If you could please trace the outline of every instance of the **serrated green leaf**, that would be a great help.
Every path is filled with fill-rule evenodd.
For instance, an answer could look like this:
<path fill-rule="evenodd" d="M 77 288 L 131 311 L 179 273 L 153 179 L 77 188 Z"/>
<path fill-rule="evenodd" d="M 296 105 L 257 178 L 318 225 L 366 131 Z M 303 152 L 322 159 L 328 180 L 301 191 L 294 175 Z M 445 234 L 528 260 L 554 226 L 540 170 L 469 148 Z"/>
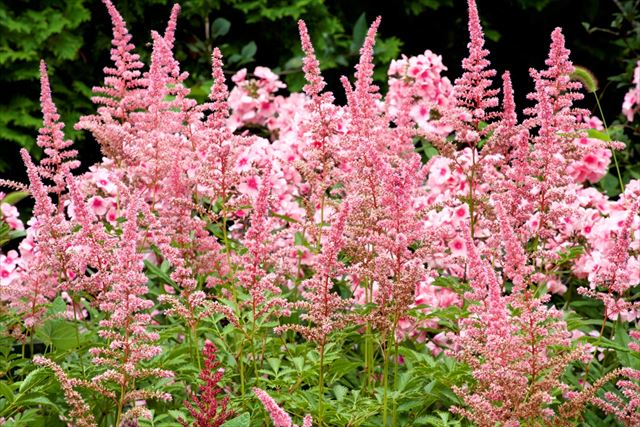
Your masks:
<path fill-rule="evenodd" d="M 228 421 L 221 425 L 221 427 L 250 427 L 251 422 L 250 415 L 250 414 L 246 412 Z"/>
<path fill-rule="evenodd" d="M 11 388 L 5 382 L 1 381 L 0 382 L 0 396 L 4 396 L 10 404 L 11 403 L 15 400 L 14 394 Z"/>
<path fill-rule="evenodd" d="M 40 385 L 44 382 L 49 378 L 49 374 L 46 370 L 42 368 L 38 368 L 27 375 L 20 385 L 19 392 L 23 393 L 32 389 Z"/>
<path fill-rule="evenodd" d="M 47 345 L 52 345 L 57 349 L 62 351 L 71 349 L 76 347 L 77 345 L 76 331 L 74 326 L 65 320 L 59 319 L 54 319 L 46 322 L 37 330 L 35 336 Z"/>
<path fill-rule="evenodd" d="M 337 401 L 340 402 L 344 401 L 345 398 L 349 390 L 344 386 L 339 384 L 337 384 L 333 387 L 333 391 Z"/>

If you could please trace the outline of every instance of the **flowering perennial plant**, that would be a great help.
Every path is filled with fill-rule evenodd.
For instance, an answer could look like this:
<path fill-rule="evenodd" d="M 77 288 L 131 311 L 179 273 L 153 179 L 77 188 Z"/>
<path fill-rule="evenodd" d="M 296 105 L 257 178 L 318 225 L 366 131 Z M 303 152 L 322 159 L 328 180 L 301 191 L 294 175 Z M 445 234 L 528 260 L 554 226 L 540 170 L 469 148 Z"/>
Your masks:
<path fill-rule="evenodd" d="M 640 422 L 638 332 L 628 326 L 637 319 L 640 278 L 640 180 L 630 180 L 615 200 L 593 186 L 607 174 L 613 153 L 625 145 L 611 140 L 602 121 L 587 111 L 562 30 L 555 28 L 544 70 L 528 70 L 534 84 L 527 107 L 518 112 L 510 73 L 492 68 L 475 0 L 468 0 L 470 39 L 460 78 L 449 80 L 442 57 L 430 51 L 392 61 L 386 94 L 374 82 L 373 55 L 381 18 L 374 20 L 364 40 L 353 80 L 341 77 L 347 104 L 339 105 L 327 87 L 305 22 L 298 21 L 306 83 L 302 93 L 289 93 L 277 73 L 263 66 L 235 71 L 228 88 L 221 49 L 212 48 L 212 88 L 205 102 L 195 100 L 173 51 L 180 7 L 173 6 L 164 33 L 153 31 L 149 67 L 142 62 L 123 19 L 111 0 L 103 0 L 113 26 L 112 66 L 106 67 L 103 85 L 93 88 L 96 113 L 81 118 L 74 128 L 89 132 L 100 145 L 104 159 L 82 172 L 54 105 L 44 62 L 40 66 L 43 125 L 36 142 L 45 152 L 39 163 L 23 150 L 29 185 L 0 181 L 15 192 L 0 195 L 0 244 L 10 244 L 0 256 L 0 320 L 3 330 L 0 364 L 0 419 L 8 425 L 66 425 L 89 426 L 187 425 L 204 426 L 294 425 L 292 418 L 320 426 L 455 425 L 580 425 L 581 421 L 636 425 Z M 35 201 L 31 217 L 25 224 L 14 204 L 28 194 Z M 637 86 L 625 97 L 623 112 L 631 122 L 637 109 Z"/>

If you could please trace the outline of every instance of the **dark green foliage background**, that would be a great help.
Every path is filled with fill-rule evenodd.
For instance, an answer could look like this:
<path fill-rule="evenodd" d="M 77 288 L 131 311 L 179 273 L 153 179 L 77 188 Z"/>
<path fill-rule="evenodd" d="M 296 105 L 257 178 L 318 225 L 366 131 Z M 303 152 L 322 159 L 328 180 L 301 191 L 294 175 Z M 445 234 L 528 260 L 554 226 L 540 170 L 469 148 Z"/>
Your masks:
<path fill-rule="evenodd" d="M 214 45 L 222 48 L 229 75 L 244 66 L 266 65 L 281 73 L 292 91 L 302 87 L 301 59 L 296 22 L 300 18 L 305 18 L 329 85 L 340 99 L 339 75 L 350 75 L 369 22 L 377 15 L 384 17 L 376 49 L 377 79 L 384 85 L 387 64 L 402 53 L 416 55 L 428 49 L 442 55 L 452 80 L 458 75 L 468 39 L 466 28 L 466 0 L 401 0 L 379 3 L 366 0 L 183 0 L 175 52 L 184 70 L 189 70 L 193 96 L 201 98 L 208 92 L 210 51 Z M 40 152 L 34 141 L 41 121 L 39 106 L 38 62 L 42 57 L 48 64 L 54 98 L 65 122 L 67 135 L 76 141 L 85 166 L 99 159 L 99 153 L 87 135 L 73 131 L 72 126 L 80 115 L 92 112 L 91 87 L 102 82 L 102 68 L 109 63 L 111 32 L 109 16 L 100 0 L 5 0 L 0 3 L 0 171 L 6 178 L 24 180 L 18 149 L 24 146 L 37 156 Z M 606 118 L 610 123 L 619 118 L 622 99 L 630 83 L 633 66 L 640 53 L 639 0 L 480 0 L 478 5 L 486 32 L 492 61 L 499 73 L 511 69 L 519 106 L 525 106 L 525 94 L 533 88 L 528 77 L 528 67 L 541 68 L 548 49 L 550 31 L 557 26 L 563 26 L 574 62 L 591 70 L 600 81 L 600 94 Z M 172 2 L 165 0 L 113 0 L 125 19 L 140 54 L 149 57 L 150 30 L 164 31 Z M 622 157 L 626 178 L 640 178 L 640 167 L 634 166 L 640 156 L 637 148 L 631 147 Z M 639 130 L 613 127 L 614 135 L 624 139 Z M 602 183 L 611 194 L 616 192 L 613 179 Z M 584 106 L 595 111 L 595 98 L 588 97 Z"/>

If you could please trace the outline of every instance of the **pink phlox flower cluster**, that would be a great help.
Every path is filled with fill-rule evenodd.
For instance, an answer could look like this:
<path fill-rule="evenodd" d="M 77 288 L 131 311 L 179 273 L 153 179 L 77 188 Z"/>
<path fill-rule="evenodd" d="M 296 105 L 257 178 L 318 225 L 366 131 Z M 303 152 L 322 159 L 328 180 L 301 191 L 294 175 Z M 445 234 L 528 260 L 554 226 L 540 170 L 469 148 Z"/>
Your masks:
<path fill-rule="evenodd" d="M 10 286 L 13 281 L 20 277 L 20 273 L 19 266 L 20 256 L 18 252 L 14 250 L 10 250 L 5 254 L 0 254 L 0 287 Z"/>
<path fill-rule="evenodd" d="M 622 112 L 626 117 L 629 122 L 633 122 L 635 113 L 639 111 L 640 105 L 640 60 L 639 60 L 634 70 L 633 77 L 633 86 L 629 90 L 625 96 L 624 101 L 622 105 Z"/>
<path fill-rule="evenodd" d="M 443 65 L 441 56 L 435 54 L 428 49 L 423 54 L 411 57 L 404 56 L 400 59 L 391 62 L 388 72 L 389 78 L 388 83 L 389 87 L 385 100 L 387 113 L 392 117 L 396 117 L 400 108 L 406 108 L 403 103 L 406 102 L 403 97 L 411 97 L 409 116 L 419 127 L 434 133 L 442 132 L 447 134 L 451 131 L 449 128 L 439 129 L 439 123 L 434 116 L 441 107 L 447 108 L 452 102 L 452 94 L 453 88 L 448 78 L 441 75 L 447 68 Z"/>
<path fill-rule="evenodd" d="M 5 223 L 13 230 L 24 230 L 24 224 L 19 217 L 19 213 L 18 209 L 14 206 L 8 203 L 2 201 L 6 195 L 0 191 L 0 221 Z"/>
<path fill-rule="evenodd" d="M 607 173 L 611 159 L 611 150 L 603 146 L 603 142 L 597 139 L 583 136 L 574 140 L 573 143 L 581 149 L 584 153 L 581 157 L 569 165 L 567 171 L 576 183 L 582 183 L 587 181 L 593 184 L 601 180 Z M 603 123 L 596 117 L 583 117 L 583 119 L 592 130 L 604 131 Z"/>
<path fill-rule="evenodd" d="M 258 66 L 254 70 L 252 78 L 248 78 L 246 68 L 242 69 L 232 76 L 232 80 L 236 85 L 230 92 L 228 100 L 232 113 L 228 121 L 228 126 L 233 130 L 249 125 L 266 126 L 268 122 L 274 118 L 278 109 L 278 101 L 282 98 L 275 95 L 278 90 L 286 88 L 286 84 L 279 80 L 279 77 L 267 67 Z"/>
<path fill-rule="evenodd" d="M 602 300 L 605 305 L 606 314 L 611 319 L 617 319 L 619 315 L 624 321 L 633 321 L 638 315 L 638 309 L 637 304 L 626 301 L 623 297 L 627 290 L 640 284 L 640 259 L 637 254 L 640 247 L 640 217 L 638 213 L 638 201 L 633 199 L 636 181 L 631 182 L 621 200 L 612 204 L 608 217 L 601 217 L 594 225 L 588 237 L 588 241 L 590 250 L 577 262 L 575 268 L 577 275 L 588 278 L 590 285 L 590 289 L 582 288 L 578 291 Z"/>

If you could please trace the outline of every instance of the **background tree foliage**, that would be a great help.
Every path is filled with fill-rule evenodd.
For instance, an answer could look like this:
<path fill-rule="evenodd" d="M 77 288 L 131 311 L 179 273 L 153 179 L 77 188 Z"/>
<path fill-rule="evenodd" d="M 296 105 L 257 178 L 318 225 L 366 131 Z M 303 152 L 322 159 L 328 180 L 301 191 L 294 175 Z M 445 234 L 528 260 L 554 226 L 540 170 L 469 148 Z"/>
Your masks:
<path fill-rule="evenodd" d="M 384 85 L 388 63 L 402 53 L 414 55 L 429 49 L 441 55 L 452 79 L 459 74 L 458 65 L 465 52 L 468 37 L 466 29 L 466 2 L 461 0 L 402 0 L 377 4 L 364 0 L 182 0 L 175 55 L 185 69 L 192 71 L 189 83 L 196 98 L 206 97 L 210 83 L 210 53 L 214 45 L 220 47 L 225 55 L 226 69 L 230 74 L 243 67 L 268 66 L 283 75 L 291 90 L 299 90 L 303 83 L 296 21 L 301 18 L 306 20 L 327 80 L 337 96 L 341 96 L 339 76 L 347 74 L 354 64 L 369 23 L 377 14 L 383 17 L 381 36 L 376 45 L 377 80 Z M 18 156 L 19 147 L 27 147 L 37 158 L 40 152 L 34 141 L 41 122 L 39 107 L 38 61 L 44 58 L 49 67 L 54 99 L 67 126 L 65 132 L 77 142 L 85 165 L 100 157 L 91 144 L 82 144 L 89 137 L 71 128 L 78 117 L 91 111 L 91 87 L 102 81 L 102 68 L 109 63 L 110 19 L 99 0 L 8 0 L 0 3 L 0 141 L 0 170 L 6 178 L 21 179 L 22 168 Z M 524 94 L 530 91 L 528 69 L 542 64 L 531 63 L 531 58 L 544 58 L 550 31 L 557 26 L 564 27 L 574 62 L 591 70 L 600 81 L 599 95 L 609 124 L 619 117 L 624 91 L 630 82 L 633 66 L 640 55 L 639 0 L 494 0 L 480 2 L 492 58 L 498 72 L 511 69 L 518 103 L 525 105 Z M 140 54 L 149 55 L 150 29 L 164 30 L 172 2 L 165 0 L 122 0 L 115 3 L 126 20 Z M 626 177 L 640 177 L 640 166 L 632 166 L 640 156 L 639 148 L 633 146 L 621 155 Z M 622 123 L 611 130 L 615 137 L 624 139 Z M 613 178 L 603 183 L 611 193 L 617 190 Z M 596 111 L 595 97 L 587 97 L 586 107 Z"/>

